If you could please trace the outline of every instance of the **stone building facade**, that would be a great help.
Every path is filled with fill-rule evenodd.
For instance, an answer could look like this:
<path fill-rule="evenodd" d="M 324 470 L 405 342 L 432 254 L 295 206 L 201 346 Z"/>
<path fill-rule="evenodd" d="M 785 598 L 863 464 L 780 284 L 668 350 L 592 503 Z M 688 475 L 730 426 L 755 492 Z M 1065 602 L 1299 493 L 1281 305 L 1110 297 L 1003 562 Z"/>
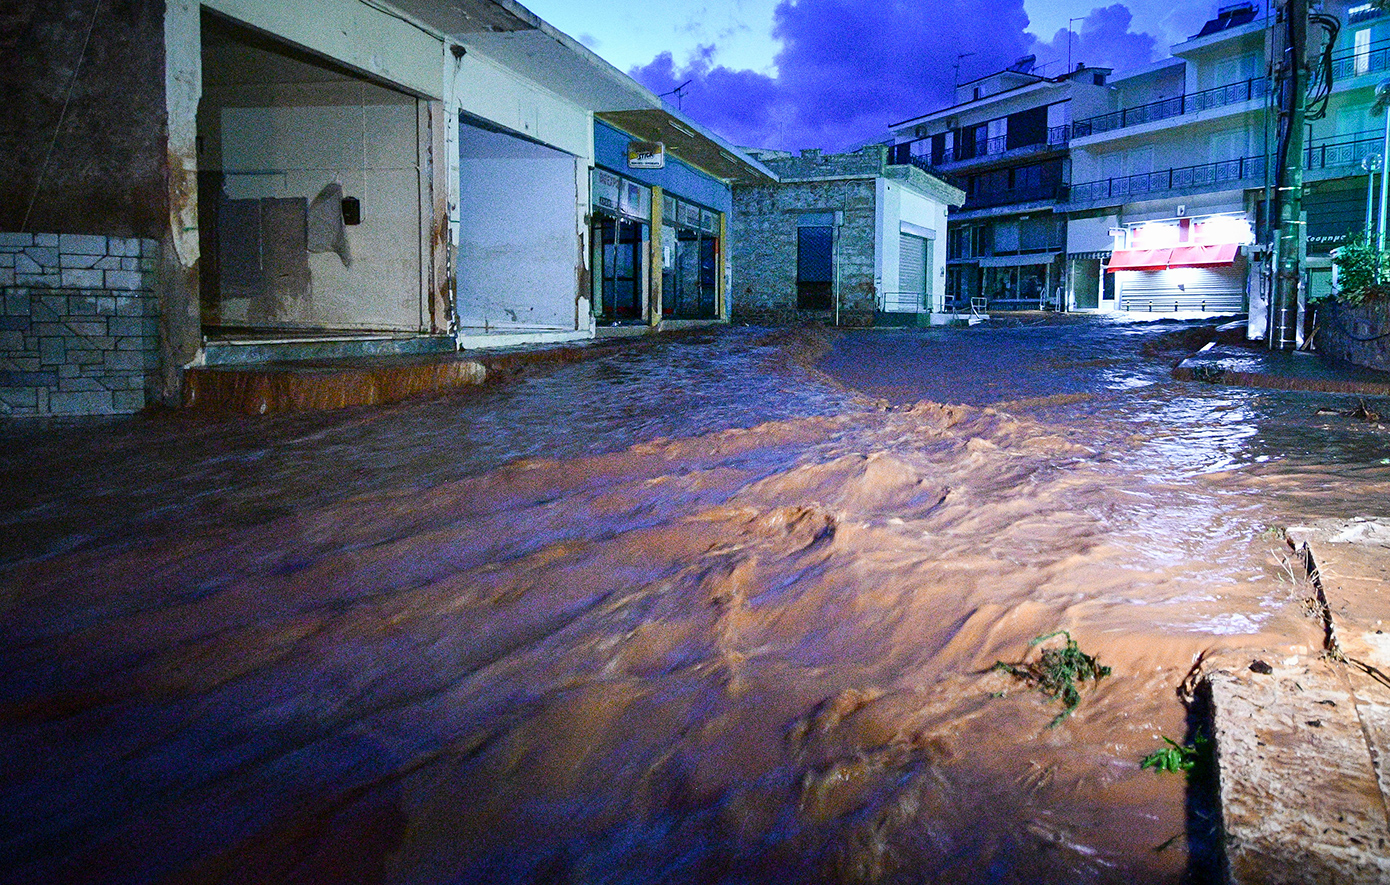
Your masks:
<path fill-rule="evenodd" d="M 156 294 L 158 243 L 151 239 L 77 235 L 0 233 L 0 415 L 26 416 L 119 414 L 137 411 L 157 397 L 159 356 L 158 298 Z"/>
<path fill-rule="evenodd" d="M 915 167 L 888 165 L 885 145 L 871 145 L 853 153 L 827 155 L 810 149 L 797 156 L 775 151 L 749 151 L 779 177 L 778 183 L 735 186 L 730 240 L 733 244 L 731 295 L 733 320 L 763 324 L 826 322 L 849 326 L 869 326 L 891 306 L 887 297 L 903 287 L 899 238 L 914 237 L 923 244 L 919 288 L 912 311 L 926 316 L 939 311 L 944 290 L 945 214 L 948 206 L 962 203 L 964 193 Z M 940 234 L 941 247 L 928 247 Z"/>
<path fill-rule="evenodd" d="M 1355 306 L 1349 305 L 1333 300 L 1328 300 L 1318 306 L 1315 339 L 1317 352 L 1336 359 L 1383 372 L 1390 372 L 1390 302 L 1377 301 Z"/>

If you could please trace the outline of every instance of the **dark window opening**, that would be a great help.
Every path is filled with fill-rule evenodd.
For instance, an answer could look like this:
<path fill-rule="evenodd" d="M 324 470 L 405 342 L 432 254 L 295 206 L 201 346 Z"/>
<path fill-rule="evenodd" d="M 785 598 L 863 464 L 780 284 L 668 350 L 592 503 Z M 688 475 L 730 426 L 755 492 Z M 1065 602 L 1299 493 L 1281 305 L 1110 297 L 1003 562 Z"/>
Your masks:
<path fill-rule="evenodd" d="M 804 226 L 797 229 L 797 307 L 801 310 L 827 310 L 832 307 L 833 287 L 833 226 Z"/>
<path fill-rule="evenodd" d="M 642 290 L 643 272 L 643 225 L 634 221 L 600 216 L 597 226 L 600 248 L 598 273 L 600 301 L 597 312 L 599 317 L 606 320 L 639 320 L 643 318 Z"/>

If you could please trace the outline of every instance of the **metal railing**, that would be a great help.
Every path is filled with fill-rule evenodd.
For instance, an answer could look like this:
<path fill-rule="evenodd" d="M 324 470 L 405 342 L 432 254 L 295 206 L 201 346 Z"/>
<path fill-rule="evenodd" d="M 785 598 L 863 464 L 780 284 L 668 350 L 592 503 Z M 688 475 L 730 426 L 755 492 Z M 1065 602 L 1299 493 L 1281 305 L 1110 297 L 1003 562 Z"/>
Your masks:
<path fill-rule="evenodd" d="M 1069 203 L 1088 203 L 1108 199 L 1126 198 L 1169 191 L 1241 182 L 1264 177 L 1266 163 L 1265 156 L 1256 156 L 1233 160 L 1169 169 L 1070 185 Z"/>
<path fill-rule="evenodd" d="M 1042 201 L 1066 201 L 1066 185 L 1054 182 L 1035 186 L 973 193 L 967 195 L 962 211 L 1022 203 Z"/>
<path fill-rule="evenodd" d="M 927 301 L 927 295 L 921 291 L 913 292 L 882 292 L 881 310 L 886 313 L 916 313 L 929 311 L 930 307 Z"/>
<path fill-rule="evenodd" d="M 1381 133 L 1360 133 L 1335 140 L 1329 139 L 1309 144 L 1305 151 L 1305 169 L 1316 170 L 1346 166 L 1357 166 L 1366 156 L 1382 154 L 1383 146 L 1383 137 Z"/>
<path fill-rule="evenodd" d="M 1367 50 L 1359 53 L 1353 49 L 1334 55 L 1332 60 L 1333 84 L 1359 76 L 1386 71 L 1390 66 L 1390 41 L 1378 41 L 1369 46 Z"/>
<path fill-rule="evenodd" d="M 959 162 L 985 158 L 996 157 L 1017 151 L 1036 151 L 1051 147 L 1065 146 L 1071 138 L 1071 125 L 1066 124 L 1048 128 L 1044 139 L 1036 142 L 1009 147 L 1007 135 L 997 136 L 967 144 L 954 144 L 952 149 L 943 151 L 939 160 L 933 162 L 930 154 L 913 158 L 913 163 L 929 170 L 933 165 Z"/>
<path fill-rule="evenodd" d="M 1073 125 L 1072 137 L 1079 138 L 1234 104 L 1265 96 L 1268 88 L 1267 79 L 1260 77 L 1212 88 L 1077 121 Z"/>

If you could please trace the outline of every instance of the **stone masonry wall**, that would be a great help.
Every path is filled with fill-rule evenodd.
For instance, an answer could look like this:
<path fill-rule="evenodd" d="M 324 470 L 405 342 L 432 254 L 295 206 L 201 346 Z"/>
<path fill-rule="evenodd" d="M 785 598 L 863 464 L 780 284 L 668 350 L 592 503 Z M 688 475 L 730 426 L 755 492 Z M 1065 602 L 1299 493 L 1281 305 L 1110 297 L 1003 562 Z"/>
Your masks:
<path fill-rule="evenodd" d="M 149 239 L 78 235 L 0 233 L 0 415 L 37 416 L 121 414 L 138 411 L 152 399 L 159 359 L 158 301 L 155 288 L 158 243 Z"/>
<path fill-rule="evenodd" d="M 1328 300 L 1319 306 L 1315 342 L 1318 351 L 1331 357 L 1365 367 L 1390 372 L 1390 302 L 1376 302 L 1359 306 L 1351 306 Z"/>
<path fill-rule="evenodd" d="M 732 258 L 731 313 L 734 320 L 762 324 L 783 324 L 829 319 L 834 311 L 801 311 L 797 309 L 796 269 L 797 223 L 801 213 L 842 211 L 843 218 L 836 258 L 839 271 L 840 320 L 842 325 L 872 325 L 878 298 L 874 281 L 875 184 L 872 178 L 788 182 L 765 186 L 735 186 L 731 228 Z M 858 174 L 865 161 L 856 154 L 827 156 L 818 170 L 821 175 Z M 845 162 L 855 167 L 853 173 L 839 170 Z"/>

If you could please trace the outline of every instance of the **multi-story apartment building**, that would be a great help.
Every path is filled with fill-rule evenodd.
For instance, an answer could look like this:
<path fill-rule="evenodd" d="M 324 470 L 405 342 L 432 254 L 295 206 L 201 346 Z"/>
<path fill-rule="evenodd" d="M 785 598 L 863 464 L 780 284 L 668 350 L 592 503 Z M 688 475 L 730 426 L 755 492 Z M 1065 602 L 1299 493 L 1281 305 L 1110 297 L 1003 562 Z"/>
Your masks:
<path fill-rule="evenodd" d="M 1154 312 L 1191 311 L 1234 314 L 1245 310 L 1252 261 L 1259 267 L 1260 247 L 1253 246 L 1272 177 L 1268 104 L 1267 23 L 1251 3 L 1224 8 L 1192 38 L 1171 48 L 1173 56 L 1110 81 L 1108 109 L 1073 123 L 1071 183 L 1064 208 L 1069 217 L 1067 292 L 1074 308 Z"/>
<path fill-rule="evenodd" d="M 959 304 L 982 294 L 996 307 L 1036 307 L 1062 283 L 1067 219 L 1057 209 L 1066 199 L 1068 145 L 1072 119 L 1093 116 L 1108 108 L 1107 70 L 1083 67 L 1059 77 L 1046 77 L 1034 71 L 1034 58 L 1024 57 L 1008 69 L 957 86 L 955 105 L 893 125 L 893 162 L 915 164 L 949 180 L 966 192 L 965 204 L 950 213 L 948 229 L 947 300 Z"/>
<path fill-rule="evenodd" d="M 1366 171 L 1386 165 L 1376 159 L 1385 155 L 1385 113 L 1372 113 L 1376 89 L 1390 78 L 1390 16 L 1368 3 L 1329 4 L 1328 11 L 1338 16 L 1343 26 L 1332 56 L 1332 87 L 1325 116 L 1311 123 L 1305 157 L 1305 188 L 1303 205 L 1307 215 L 1307 240 L 1309 291 L 1315 294 L 1325 293 L 1331 287 L 1330 252 L 1377 220 L 1380 174 Z"/>
<path fill-rule="evenodd" d="M 1278 139 L 1270 60 L 1276 49 L 1275 19 L 1249 1 L 1220 8 L 1195 36 L 1172 47 L 1170 57 L 1112 78 L 1102 70 L 1081 68 L 1057 79 L 1040 77 L 1022 65 L 959 87 L 956 105 L 894 126 L 894 161 L 916 163 L 953 178 L 968 192 L 966 205 L 950 214 L 948 291 L 959 298 L 983 293 L 996 306 L 1026 306 L 1028 294 L 1061 284 L 1069 309 L 1152 313 L 1199 312 L 1211 314 L 1251 312 L 1251 336 L 1263 335 L 1271 268 L 1268 210 L 1273 192 Z M 1322 8 L 1343 24 L 1331 52 L 1333 83 L 1324 115 L 1309 121 L 1304 147 L 1307 292 L 1318 293 L 1330 287 L 1330 251 L 1375 218 L 1378 175 L 1366 171 L 1385 150 L 1385 115 L 1370 113 L 1377 87 L 1390 77 L 1390 16 L 1368 4 L 1331 0 Z M 1044 112 L 1046 135 L 1037 133 Z"/>

